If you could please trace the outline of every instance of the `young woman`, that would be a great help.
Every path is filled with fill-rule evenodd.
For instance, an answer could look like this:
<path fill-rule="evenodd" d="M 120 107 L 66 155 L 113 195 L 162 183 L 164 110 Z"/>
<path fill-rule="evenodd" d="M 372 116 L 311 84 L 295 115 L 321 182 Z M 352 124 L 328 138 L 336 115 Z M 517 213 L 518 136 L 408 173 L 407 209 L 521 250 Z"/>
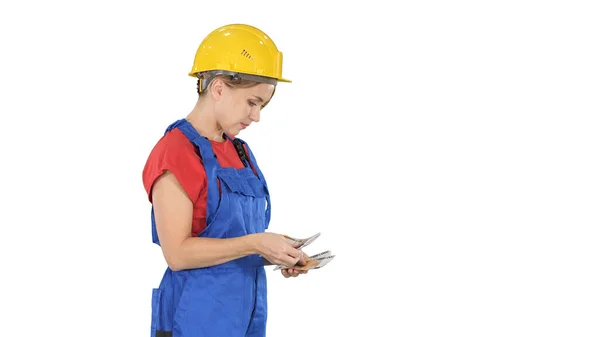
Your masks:
<path fill-rule="evenodd" d="M 284 277 L 294 277 L 306 272 L 292 268 L 306 263 L 306 255 L 280 234 L 266 232 L 270 219 L 271 204 L 266 181 L 248 145 L 236 136 L 244 129 L 259 121 L 261 111 L 271 100 L 278 82 L 290 82 L 282 77 L 282 53 L 265 33 L 254 27 L 236 23 L 218 28 L 209 34 L 199 46 L 190 75 L 198 78 L 198 102 L 186 117 L 170 124 L 151 152 L 143 171 L 143 183 L 152 206 L 152 241 L 160 246 L 168 266 L 158 288 L 152 290 L 151 337 L 252 336 L 265 336 L 267 313 L 267 286 L 264 266 L 269 263 L 290 267 L 281 271 Z"/>

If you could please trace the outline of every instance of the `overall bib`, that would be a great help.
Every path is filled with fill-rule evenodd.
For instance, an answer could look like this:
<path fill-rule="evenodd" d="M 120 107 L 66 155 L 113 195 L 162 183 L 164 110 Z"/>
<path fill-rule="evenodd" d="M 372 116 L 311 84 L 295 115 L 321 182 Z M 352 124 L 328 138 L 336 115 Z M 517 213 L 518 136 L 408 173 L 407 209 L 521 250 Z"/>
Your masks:
<path fill-rule="evenodd" d="M 216 266 L 178 271 L 166 270 L 158 288 L 152 289 L 151 337 L 202 337 L 207 336 L 230 337 L 257 337 L 266 335 L 267 305 L 266 293 L 267 289 L 263 258 L 259 255 L 251 255 Z M 265 231 L 269 226 L 271 206 L 268 189 L 264 178 L 249 147 L 247 155 L 241 144 L 247 144 L 236 138 L 238 153 L 245 167 L 241 169 L 220 167 L 209 140 L 199 135 L 187 120 L 181 119 L 170 125 L 164 134 L 177 127 L 199 150 L 202 162 L 206 171 L 208 185 L 207 216 L 207 228 L 197 236 L 215 238 L 231 238 Z M 152 209 L 152 238 L 154 243 L 160 245 L 156 230 L 153 208 Z M 227 141 L 234 141 L 228 137 Z"/>

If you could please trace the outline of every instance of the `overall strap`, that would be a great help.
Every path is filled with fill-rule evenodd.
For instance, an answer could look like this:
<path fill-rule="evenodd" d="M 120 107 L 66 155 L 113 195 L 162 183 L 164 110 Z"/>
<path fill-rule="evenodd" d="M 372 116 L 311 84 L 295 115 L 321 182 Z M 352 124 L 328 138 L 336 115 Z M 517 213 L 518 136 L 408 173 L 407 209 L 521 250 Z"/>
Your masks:
<path fill-rule="evenodd" d="M 208 194 L 207 207 L 207 224 L 211 224 L 218 205 L 220 197 L 219 188 L 217 180 L 217 170 L 221 167 L 213 151 L 211 143 L 207 138 L 200 135 L 192 125 L 184 117 L 170 125 L 165 132 L 165 134 L 174 128 L 178 128 L 188 139 L 192 143 L 199 149 L 201 159 L 206 173 Z"/>
<path fill-rule="evenodd" d="M 257 162 L 249 146 L 246 142 L 241 139 L 237 138 L 233 140 L 228 136 L 227 136 L 234 144 L 239 143 L 239 146 L 236 146 L 236 149 L 238 149 L 238 153 L 246 166 L 248 165 L 243 161 L 248 159 L 244 150 L 244 146 L 246 147 L 250 160 L 251 165 L 259 179 L 263 184 L 267 191 L 266 196 L 267 202 L 266 217 L 265 228 L 267 228 L 270 222 L 271 212 L 271 203 L 270 196 L 268 190 L 268 186 L 265 178 L 257 163 Z"/>
<path fill-rule="evenodd" d="M 234 139 L 228 135 L 224 134 L 227 139 L 233 144 L 241 161 L 243 165 L 247 168 L 249 167 L 249 160 L 247 155 L 244 149 L 243 144 L 245 144 L 242 140 L 238 138 Z"/>

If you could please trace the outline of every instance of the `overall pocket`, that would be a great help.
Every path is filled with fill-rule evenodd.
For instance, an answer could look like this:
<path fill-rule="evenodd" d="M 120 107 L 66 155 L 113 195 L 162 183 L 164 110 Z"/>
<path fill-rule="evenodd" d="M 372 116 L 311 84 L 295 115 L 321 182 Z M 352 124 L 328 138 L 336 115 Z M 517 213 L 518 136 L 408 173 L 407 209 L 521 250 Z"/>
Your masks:
<path fill-rule="evenodd" d="M 157 331 L 162 330 L 162 325 L 160 321 L 162 305 L 161 307 L 162 289 L 156 288 L 152 288 L 151 315 L 151 337 L 157 337 Z"/>
<path fill-rule="evenodd" d="M 228 236 L 232 237 L 259 232 L 265 231 L 266 190 L 260 180 L 248 169 L 237 170 L 233 169 L 225 169 L 218 172 L 218 175 L 223 187 L 223 194 L 228 196 L 227 212 L 228 216 L 225 221 L 229 226 Z"/>
<path fill-rule="evenodd" d="M 235 193 L 244 196 L 258 198 L 266 197 L 266 189 L 260 180 L 248 169 L 243 169 L 239 170 L 230 168 L 222 168 L 217 173 L 217 174 L 227 191 L 231 193 Z"/>

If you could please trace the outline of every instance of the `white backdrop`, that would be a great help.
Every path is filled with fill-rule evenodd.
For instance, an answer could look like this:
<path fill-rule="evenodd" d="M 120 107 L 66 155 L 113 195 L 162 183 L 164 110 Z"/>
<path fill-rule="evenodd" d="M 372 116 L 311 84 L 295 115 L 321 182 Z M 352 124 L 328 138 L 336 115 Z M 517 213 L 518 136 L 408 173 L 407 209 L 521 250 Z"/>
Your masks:
<path fill-rule="evenodd" d="M 356 2 L 305 1 L 284 6 L 281 1 L 97 1 L 3 2 L 0 8 L 0 104 L 2 132 L 1 284 L 2 334 L 13 336 L 149 336 L 151 288 L 157 286 L 165 267 L 159 247 L 151 243 L 149 208 L 140 177 L 147 156 L 167 125 L 189 113 L 195 102 L 195 80 L 187 76 L 198 44 L 211 29 L 237 21 L 255 25 L 269 34 L 284 53 L 284 75 L 295 83 L 281 85 L 261 120 L 239 136 L 249 142 L 270 184 L 274 204 L 271 231 L 302 237 L 322 231 L 322 236 L 306 250 L 310 255 L 330 248 L 337 257 L 325 268 L 291 280 L 269 270 L 269 336 L 504 336 L 596 336 L 600 334 L 599 210 L 600 87 L 599 12 L 590 1 L 414 2 L 410 3 Z"/>

